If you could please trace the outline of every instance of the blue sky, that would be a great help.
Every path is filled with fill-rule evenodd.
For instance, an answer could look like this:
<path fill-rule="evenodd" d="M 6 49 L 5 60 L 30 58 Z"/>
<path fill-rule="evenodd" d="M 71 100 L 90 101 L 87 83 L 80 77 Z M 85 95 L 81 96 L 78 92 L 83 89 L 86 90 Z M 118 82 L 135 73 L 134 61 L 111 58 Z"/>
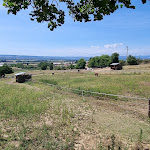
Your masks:
<path fill-rule="evenodd" d="M 126 54 L 126 46 L 130 47 L 129 48 L 129 54 L 134 55 L 150 55 L 150 1 L 143 5 L 141 0 L 133 0 L 133 4 L 135 4 L 136 8 L 135 10 L 123 8 L 118 10 L 114 13 L 109 16 L 105 16 L 103 20 L 94 22 L 94 21 L 86 23 L 75 22 L 66 12 L 65 24 L 51 32 L 47 27 L 47 23 L 38 23 L 35 21 L 30 21 L 30 15 L 29 17 L 30 10 L 20 11 L 16 16 L 11 14 L 7 15 L 7 9 L 2 6 L 2 1 L 0 1 L 0 55 L 4 54 L 13 55 L 23 55 L 46 56 L 99 56 L 103 54 L 111 55 L 113 52 L 117 52 L 124 57 Z"/>

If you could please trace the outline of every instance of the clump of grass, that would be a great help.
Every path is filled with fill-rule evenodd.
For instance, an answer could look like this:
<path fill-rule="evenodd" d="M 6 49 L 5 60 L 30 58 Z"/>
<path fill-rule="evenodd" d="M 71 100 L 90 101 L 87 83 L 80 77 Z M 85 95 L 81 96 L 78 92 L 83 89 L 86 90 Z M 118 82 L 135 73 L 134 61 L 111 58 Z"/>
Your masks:
<path fill-rule="evenodd" d="M 140 129 L 139 140 L 140 144 L 142 141 L 143 135 L 143 131 L 144 130 Z"/>
<path fill-rule="evenodd" d="M 46 83 L 50 84 L 57 85 L 57 82 L 53 79 L 50 80 L 46 79 L 40 79 L 40 82 Z"/>
<path fill-rule="evenodd" d="M 19 87 L 15 85 L 10 85 L 4 84 L 2 83 L 0 84 L 4 86 L 0 86 L 0 110 L 1 118 L 15 117 L 19 117 L 23 116 L 27 117 L 32 116 L 36 114 L 39 114 L 47 109 L 48 105 L 48 99 L 46 99 L 46 96 L 49 95 L 49 97 L 52 97 L 52 94 L 41 91 L 37 91 L 33 89 L 29 89 L 25 87 Z"/>

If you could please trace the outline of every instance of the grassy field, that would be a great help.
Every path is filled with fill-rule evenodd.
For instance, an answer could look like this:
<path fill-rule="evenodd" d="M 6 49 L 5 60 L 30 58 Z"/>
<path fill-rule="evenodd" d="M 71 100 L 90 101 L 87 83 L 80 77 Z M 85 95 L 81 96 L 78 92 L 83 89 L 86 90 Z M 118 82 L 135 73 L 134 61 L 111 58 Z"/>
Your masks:
<path fill-rule="evenodd" d="M 135 74 L 137 73 L 131 74 L 133 73 L 129 74 L 99 74 L 99 77 L 95 77 L 93 72 L 88 73 L 82 72 L 84 73 L 70 72 L 61 72 L 63 73 L 56 72 L 54 76 L 53 77 L 50 73 L 44 72 L 46 73 L 42 75 L 38 75 L 34 77 L 34 80 L 38 82 L 38 81 L 47 83 L 56 84 L 58 85 L 67 87 L 80 89 L 90 91 L 105 93 L 112 94 L 119 94 L 127 96 L 133 96 L 149 98 L 150 92 L 150 75 L 146 73 L 142 74 Z"/>
<path fill-rule="evenodd" d="M 118 149 L 120 148 L 125 150 L 134 149 L 143 149 L 150 148 L 150 121 L 147 116 L 148 108 L 148 101 L 132 100 L 129 99 L 124 101 L 120 100 L 111 99 L 108 97 L 99 97 L 87 96 L 83 97 L 77 94 L 61 90 L 44 84 L 38 83 L 40 81 L 46 82 L 68 87 L 114 94 L 120 94 L 128 96 L 135 96 L 148 98 L 150 94 L 150 77 L 149 72 L 132 73 L 124 72 L 113 72 L 111 71 L 106 73 L 99 71 L 99 77 L 95 77 L 93 72 L 83 71 L 79 73 L 75 70 L 68 71 L 55 71 L 55 75 L 51 75 L 52 71 L 32 71 L 33 77 L 33 82 L 27 82 L 22 84 L 16 83 L 14 78 L 10 78 L 0 79 L 0 149 L 27 150 L 33 149 L 42 150 L 88 150 L 97 150 Z M 133 69 L 138 70 L 138 67 Z"/>

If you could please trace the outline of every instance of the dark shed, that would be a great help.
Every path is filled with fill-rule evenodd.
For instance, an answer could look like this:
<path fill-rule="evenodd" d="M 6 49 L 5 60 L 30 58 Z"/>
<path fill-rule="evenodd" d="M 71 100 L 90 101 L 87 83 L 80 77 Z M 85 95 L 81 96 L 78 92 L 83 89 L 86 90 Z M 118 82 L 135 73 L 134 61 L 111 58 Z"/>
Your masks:
<path fill-rule="evenodd" d="M 119 63 L 114 63 L 110 64 L 111 69 L 116 70 L 121 70 L 122 69 L 122 65 Z"/>
<path fill-rule="evenodd" d="M 16 82 L 21 83 L 31 80 L 32 76 L 29 74 L 24 73 L 26 72 L 22 72 L 15 74 L 16 78 Z"/>

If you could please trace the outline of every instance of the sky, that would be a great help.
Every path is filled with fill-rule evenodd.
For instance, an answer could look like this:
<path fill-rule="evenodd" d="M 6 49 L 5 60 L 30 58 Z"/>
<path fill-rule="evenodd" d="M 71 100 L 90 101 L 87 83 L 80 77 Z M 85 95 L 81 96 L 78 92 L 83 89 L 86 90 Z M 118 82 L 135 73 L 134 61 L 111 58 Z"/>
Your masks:
<path fill-rule="evenodd" d="M 62 9 L 64 8 L 66 13 L 65 24 L 51 31 L 47 28 L 47 23 L 38 23 L 35 21 L 31 21 L 29 14 L 31 10 L 24 10 L 18 13 L 17 15 L 7 14 L 7 9 L 2 6 L 2 0 L 0 2 L 0 55 L 19 55 L 42 56 L 85 56 L 89 57 L 94 56 L 101 56 L 102 54 L 106 54 L 110 55 L 115 52 L 119 53 L 121 57 L 122 56 L 126 56 L 128 45 L 128 54 L 136 56 L 143 55 L 150 55 L 150 1 L 143 5 L 141 0 L 131 0 L 136 7 L 136 9 L 131 9 L 123 8 L 118 10 L 114 13 L 108 16 L 105 16 L 102 21 L 80 22 L 74 22 L 74 19 L 68 15 L 68 11 L 66 9 L 62 4 Z"/>

